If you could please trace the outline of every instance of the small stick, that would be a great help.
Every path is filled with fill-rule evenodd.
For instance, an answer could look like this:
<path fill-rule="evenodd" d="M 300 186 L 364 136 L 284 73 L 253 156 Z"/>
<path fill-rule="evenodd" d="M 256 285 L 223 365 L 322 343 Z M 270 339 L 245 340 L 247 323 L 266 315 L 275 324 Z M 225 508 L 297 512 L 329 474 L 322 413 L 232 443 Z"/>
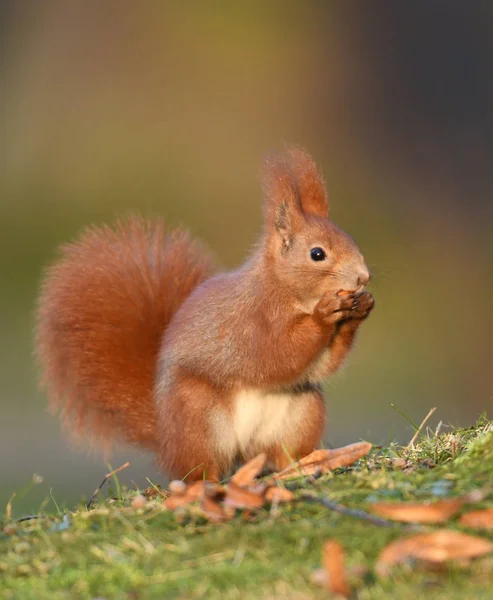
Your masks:
<path fill-rule="evenodd" d="M 430 410 L 419 426 L 411 440 L 406 448 L 408 450 L 414 447 L 414 443 L 419 435 L 425 424 L 435 411 L 437 407 L 434 407 L 430 409 Z"/>
<path fill-rule="evenodd" d="M 106 474 L 103 480 L 99 486 L 94 492 L 89 500 L 86 504 L 86 509 L 89 510 L 92 506 L 96 498 L 104 485 L 109 478 L 130 466 L 130 462 L 126 462 L 126 463 L 111 472 Z"/>
<path fill-rule="evenodd" d="M 331 510 L 343 515 L 357 518 L 365 520 L 377 526 L 386 527 L 391 527 L 402 526 L 402 524 L 397 522 L 385 519 L 368 513 L 362 510 L 350 508 L 340 504 L 339 503 L 328 498 L 321 498 L 310 495 L 305 495 L 299 499 L 320 504 Z M 407 526 L 404 528 L 415 530 L 416 526 Z"/>
<path fill-rule="evenodd" d="M 41 515 L 30 515 L 21 517 L 16 519 L 16 523 L 17 521 L 18 523 L 37 519 L 41 519 L 48 518 L 44 515 L 40 514 Z"/>

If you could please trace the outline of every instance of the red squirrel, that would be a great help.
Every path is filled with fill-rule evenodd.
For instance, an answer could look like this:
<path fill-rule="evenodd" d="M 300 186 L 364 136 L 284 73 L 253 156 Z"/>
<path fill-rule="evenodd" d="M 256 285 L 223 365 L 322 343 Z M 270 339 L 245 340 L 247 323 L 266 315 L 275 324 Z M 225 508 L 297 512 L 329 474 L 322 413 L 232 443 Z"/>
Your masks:
<path fill-rule="evenodd" d="M 356 243 L 330 220 L 325 184 L 313 159 L 303 150 L 292 147 L 266 160 L 263 171 L 265 227 L 255 250 L 242 266 L 229 272 L 218 272 L 209 251 L 183 231 L 166 231 L 161 221 L 153 222 L 137 217 L 121 220 L 112 228 L 106 226 L 89 228 L 76 241 L 63 247 L 58 261 L 48 268 L 43 281 L 37 311 L 36 351 L 51 407 L 60 410 L 71 433 L 108 441 L 125 441 L 154 452 L 163 471 L 174 478 L 218 480 L 231 470 L 236 460 L 245 461 L 264 451 L 273 469 L 281 470 L 294 459 L 310 454 L 319 444 L 324 430 L 325 411 L 320 383 L 341 365 L 352 345 L 356 330 L 374 307 L 373 297 L 365 288 L 371 276 Z"/>

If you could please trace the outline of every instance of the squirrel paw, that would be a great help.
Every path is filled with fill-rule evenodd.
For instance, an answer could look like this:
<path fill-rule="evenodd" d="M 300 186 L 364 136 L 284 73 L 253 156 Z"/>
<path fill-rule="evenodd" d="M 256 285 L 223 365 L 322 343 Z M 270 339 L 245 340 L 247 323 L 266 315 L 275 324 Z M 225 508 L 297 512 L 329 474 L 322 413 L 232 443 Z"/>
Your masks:
<path fill-rule="evenodd" d="M 327 292 L 322 297 L 315 307 L 314 312 L 314 317 L 324 324 L 327 325 L 339 322 L 339 321 L 353 318 L 353 308 L 355 301 L 355 296 L 352 294 L 348 294 L 340 297 L 337 292 Z"/>
<path fill-rule="evenodd" d="M 365 291 L 353 297 L 353 305 L 351 309 L 351 313 L 350 318 L 355 319 L 365 319 L 369 315 L 375 304 L 373 296 L 369 292 Z"/>

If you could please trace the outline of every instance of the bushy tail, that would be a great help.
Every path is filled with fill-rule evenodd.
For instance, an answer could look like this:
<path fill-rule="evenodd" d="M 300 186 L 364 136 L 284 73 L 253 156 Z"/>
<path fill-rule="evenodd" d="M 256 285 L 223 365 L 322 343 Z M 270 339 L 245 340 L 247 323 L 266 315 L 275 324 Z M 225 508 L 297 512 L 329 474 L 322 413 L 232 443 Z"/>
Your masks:
<path fill-rule="evenodd" d="M 135 216 L 118 222 L 114 228 L 105 226 L 87 229 L 78 240 L 63 247 L 60 260 L 47 269 L 42 285 L 37 312 L 36 352 L 42 371 L 42 385 L 47 390 L 51 408 L 61 412 L 65 423 L 72 433 L 99 439 L 105 442 L 126 441 L 154 451 L 157 444 L 155 407 L 153 398 L 158 354 L 163 333 L 177 309 L 194 288 L 213 273 L 215 267 L 209 251 L 182 231 L 166 232 L 162 222 L 150 222 Z"/>

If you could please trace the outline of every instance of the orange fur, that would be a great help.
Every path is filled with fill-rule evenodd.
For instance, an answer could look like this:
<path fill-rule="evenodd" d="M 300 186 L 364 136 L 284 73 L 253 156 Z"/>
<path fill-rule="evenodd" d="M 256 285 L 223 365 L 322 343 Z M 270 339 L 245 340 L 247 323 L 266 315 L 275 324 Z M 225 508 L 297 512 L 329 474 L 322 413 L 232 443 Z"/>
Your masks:
<path fill-rule="evenodd" d="M 117 223 L 114 229 L 106 227 L 88 229 L 77 241 L 63 248 L 61 258 L 47 270 L 39 300 L 36 348 L 51 406 L 63 412 L 65 423 L 74 434 L 90 434 L 106 442 L 123 440 L 154 451 L 163 470 L 174 477 L 219 479 L 238 460 L 247 460 L 263 450 L 278 469 L 284 467 L 290 456 L 302 457 L 318 446 L 324 427 L 324 406 L 318 383 L 340 366 L 350 349 L 356 332 L 373 307 L 373 298 L 364 288 L 370 277 L 362 256 L 352 239 L 330 221 L 328 199 L 322 178 L 311 156 L 296 147 L 266 161 L 264 176 L 266 227 L 255 252 L 239 269 L 216 274 L 209 252 L 183 232 L 166 233 L 161 222 L 148 222 L 135 217 Z M 314 261 L 312 249 L 323 250 L 324 258 Z"/>
<path fill-rule="evenodd" d="M 213 272 L 214 266 L 210 256 L 199 243 L 191 240 L 186 232 L 178 231 L 167 234 L 161 222 L 148 222 L 136 216 L 118 222 L 114 229 L 107 227 L 87 229 L 77 241 L 62 248 L 60 260 L 48 268 L 43 282 L 38 309 L 36 351 L 42 370 L 42 385 L 48 392 L 51 408 L 62 410 L 66 424 L 74 434 L 83 435 L 89 434 L 104 441 L 119 439 L 153 450 L 157 447 L 156 419 L 153 392 L 158 354 L 162 335 L 176 310 L 196 286 Z"/>

